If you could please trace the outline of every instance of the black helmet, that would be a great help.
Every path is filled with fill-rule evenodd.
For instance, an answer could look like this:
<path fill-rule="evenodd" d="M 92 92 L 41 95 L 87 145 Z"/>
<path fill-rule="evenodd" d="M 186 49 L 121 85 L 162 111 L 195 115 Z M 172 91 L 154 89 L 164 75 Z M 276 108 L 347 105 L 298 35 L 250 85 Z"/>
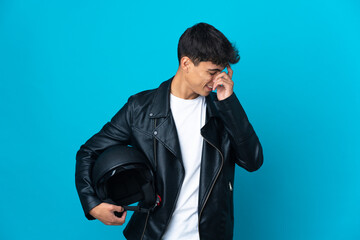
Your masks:
<path fill-rule="evenodd" d="M 143 212 L 147 212 L 154 209 L 160 202 L 160 197 L 155 194 L 153 174 L 147 158 L 139 151 L 132 147 L 121 145 L 115 145 L 105 150 L 98 158 L 95 162 L 92 173 L 92 178 L 97 196 L 104 202 L 121 206 L 126 210 L 130 210 Z M 139 202 L 138 206 L 126 206 L 135 202 Z"/>

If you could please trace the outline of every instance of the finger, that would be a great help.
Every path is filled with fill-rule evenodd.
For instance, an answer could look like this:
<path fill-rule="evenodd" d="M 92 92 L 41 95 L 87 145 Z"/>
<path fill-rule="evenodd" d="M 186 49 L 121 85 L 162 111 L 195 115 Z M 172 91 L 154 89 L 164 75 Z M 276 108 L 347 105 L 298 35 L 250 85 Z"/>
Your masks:
<path fill-rule="evenodd" d="M 114 206 L 113 210 L 119 212 L 123 212 L 124 210 L 124 208 L 120 206 L 114 205 Z"/>
<path fill-rule="evenodd" d="M 123 216 L 119 217 L 115 216 L 114 214 L 110 214 L 107 219 L 106 221 L 105 219 L 104 223 L 107 225 L 114 225 L 112 226 L 122 225 L 124 223 Z"/>
<path fill-rule="evenodd" d="M 233 73 L 233 71 L 230 65 L 230 63 L 227 67 L 229 77 L 231 78 L 229 79 L 232 79 Z"/>
<path fill-rule="evenodd" d="M 230 84 L 231 83 L 233 82 L 229 77 L 228 75 L 222 75 L 224 76 L 220 76 L 214 79 L 213 82 L 215 83 L 219 81 L 223 81 Z"/>
<path fill-rule="evenodd" d="M 124 223 L 126 218 L 127 212 L 128 211 L 124 211 L 122 217 L 120 218 L 122 222 L 122 225 Z"/>
<path fill-rule="evenodd" d="M 218 80 L 219 79 L 224 79 L 232 81 L 231 80 L 231 79 L 227 73 L 225 72 L 223 72 L 219 74 L 215 77 L 214 82 Z"/>
<path fill-rule="evenodd" d="M 123 212 L 124 211 L 123 207 L 117 205 L 111 204 L 109 204 L 109 210 L 113 212 L 116 212 L 114 211 L 119 212 Z"/>
<path fill-rule="evenodd" d="M 112 205 L 111 211 L 112 211 L 114 215 L 118 218 L 121 218 L 123 215 L 124 208 L 120 206 L 114 205 Z"/>
<path fill-rule="evenodd" d="M 127 214 L 127 210 L 126 212 L 125 210 L 120 218 L 118 217 L 116 217 L 112 219 L 112 225 L 123 225 L 125 223 L 125 219 Z"/>
<path fill-rule="evenodd" d="M 215 80 L 213 86 L 213 90 L 217 89 L 219 87 L 225 87 L 225 80 L 222 78 L 218 78 L 220 79 Z"/>
<path fill-rule="evenodd" d="M 221 78 L 214 80 L 213 89 L 214 91 L 220 84 L 220 87 L 226 87 L 224 88 L 229 89 L 233 87 L 233 81 L 230 79 Z"/>

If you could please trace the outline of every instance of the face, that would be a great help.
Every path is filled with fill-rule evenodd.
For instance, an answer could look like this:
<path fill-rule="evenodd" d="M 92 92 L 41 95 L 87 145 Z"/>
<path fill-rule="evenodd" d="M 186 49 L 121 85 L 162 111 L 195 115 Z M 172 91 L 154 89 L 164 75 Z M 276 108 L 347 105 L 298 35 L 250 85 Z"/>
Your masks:
<path fill-rule="evenodd" d="M 200 62 L 197 67 L 193 63 L 189 58 L 190 62 L 188 66 L 186 75 L 185 79 L 187 83 L 188 88 L 195 94 L 198 95 L 205 96 L 209 95 L 212 90 L 213 85 L 213 81 L 217 75 L 221 73 L 225 68 L 208 61 L 206 62 Z"/>

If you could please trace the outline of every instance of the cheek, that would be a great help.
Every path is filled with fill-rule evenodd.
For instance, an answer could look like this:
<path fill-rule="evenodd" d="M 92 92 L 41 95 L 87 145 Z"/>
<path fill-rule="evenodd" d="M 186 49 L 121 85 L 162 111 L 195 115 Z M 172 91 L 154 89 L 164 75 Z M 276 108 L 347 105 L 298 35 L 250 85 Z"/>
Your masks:
<path fill-rule="evenodd" d="M 213 80 L 214 76 L 211 75 L 207 73 L 204 73 L 200 74 L 200 76 L 203 82 L 206 84 L 212 80 Z"/>

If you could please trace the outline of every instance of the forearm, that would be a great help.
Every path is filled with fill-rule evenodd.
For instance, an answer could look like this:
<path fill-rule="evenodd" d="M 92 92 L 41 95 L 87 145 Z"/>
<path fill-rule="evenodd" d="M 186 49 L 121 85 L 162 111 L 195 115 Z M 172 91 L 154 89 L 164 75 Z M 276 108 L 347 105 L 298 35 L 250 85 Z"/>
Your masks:
<path fill-rule="evenodd" d="M 97 158 L 105 149 L 118 144 L 129 145 L 131 136 L 130 114 L 128 110 L 128 104 L 125 104 L 123 108 L 112 118 L 110 122 L 106 123 L 100 131 L 94 135 L 82 145 L 76 155 L 76 163 L 75 180 L 76 186 L 83 209 L 85 214 L 88 219 L 94 219 L 89 213 L 90 210 L 101 203 L 101 202 L 96 195 L 91 178 L 92 168 Z"/>
<path fill-rule="evenodd" d="M 231 144 L 235 152 L 236 156 L 236 163 L 244 168 L 249 171 L 254 171 L 258 169 L 262 165 L 263 161 L 263 156 L 262 147 L 258 138 L 253 128 L 248 119 L 244 110 L 236 96 L 234 92 L 232 95 L 225 99 L 221 101 L 216 101 L 215 104 L 219 112 L 225 128 L 228 133 L 230 137 Z"/>

